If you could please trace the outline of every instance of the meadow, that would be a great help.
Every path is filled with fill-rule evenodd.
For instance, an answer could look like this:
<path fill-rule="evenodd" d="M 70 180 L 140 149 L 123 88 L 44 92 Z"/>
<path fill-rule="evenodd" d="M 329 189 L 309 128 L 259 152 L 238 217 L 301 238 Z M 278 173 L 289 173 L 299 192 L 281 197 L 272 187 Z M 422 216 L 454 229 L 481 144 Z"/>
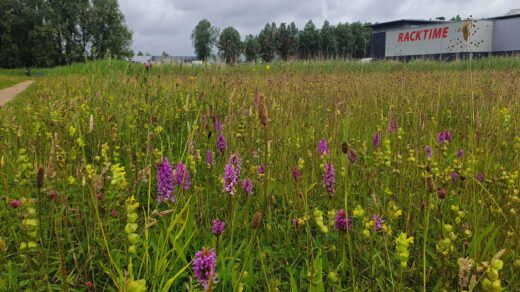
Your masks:
<path fill-rule="evenodd" d="M 155 66 L 148 73 L 142 65 L 110 60 L 45 70 L 32 87 L 0 109 L 0 291 L 8 291 L 370 291 L 520 291 L 520 77 L 520 59 L 490 58 L 469 62 L 440 63 L 428 62 L 359 64 L 346 62 L 305 62 L 211 67 Z M 1 71 L 17 76 L 23 71 Z"/>

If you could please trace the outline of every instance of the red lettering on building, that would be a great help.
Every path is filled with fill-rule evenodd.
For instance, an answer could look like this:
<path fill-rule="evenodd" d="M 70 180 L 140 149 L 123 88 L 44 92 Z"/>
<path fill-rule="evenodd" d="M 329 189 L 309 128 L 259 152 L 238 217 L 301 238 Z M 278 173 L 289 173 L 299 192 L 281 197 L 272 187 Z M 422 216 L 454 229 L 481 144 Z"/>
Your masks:
<path fill-rule="evenodd" d="M 434 39 L 441 38 L 442 34 L 442 28 L 437 28 L 439 29 L 434 29 L 432 38 Z"/>
<path fill-rule="evenodd" d="M 440 38 L 444 39 L 448 37 L 449 27 L 444 27 L 436 28 L 420 30 L 409 32 L 400 32 L 398 35 L 398 43 L 403 42 L 409 42 L 425 40 L 432 39 L 440 39 Z"/>

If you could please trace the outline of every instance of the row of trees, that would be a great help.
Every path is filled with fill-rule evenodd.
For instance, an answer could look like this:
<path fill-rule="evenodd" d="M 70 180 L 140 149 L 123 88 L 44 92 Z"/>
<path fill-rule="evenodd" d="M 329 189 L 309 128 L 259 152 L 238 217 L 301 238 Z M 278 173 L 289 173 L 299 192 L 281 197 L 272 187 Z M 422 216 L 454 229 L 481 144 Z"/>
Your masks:
<path fill-rule="evenodd" d="M 0 67 L 10 68 L 24 66 L 38 66 L 47 67 L 81 61 L 87 56 L 111 54 L 117 56 L 130 56 L 132 53 L 130 49 L 132 34 L 125 24 L 124 16 L 120 10 L 117 0 L 0 0 Z"/>
<path fill-rule="evenodd" d="M 261 59 L 267 63 L 278 57 L 284 60 L 295 59 L 306 59 L 359 58 L 366 57 L 369 52 L 370 46 L 371 29 L 369 25 L 358 22 L 350 23 L 340 23 L 334 26 L 326 20 L 319 30 L 310 19 L 301 31 L 293 22 L 289 24 L 281 23 L 278 27 L 276 23 L 268 24 L 256 35 L 248 34 L 242 42 L 239 32 L 234 27 L 227 27 L 221 32 L 207 20 L 203 19 L 197 24 L 192 33 L 193 45 L 198 58 L 207 61 L 211 56 L 215 46 L 221 58 L 231 64 L 237 62 L 242 53 L 248 61 L 255 61 Z"/>

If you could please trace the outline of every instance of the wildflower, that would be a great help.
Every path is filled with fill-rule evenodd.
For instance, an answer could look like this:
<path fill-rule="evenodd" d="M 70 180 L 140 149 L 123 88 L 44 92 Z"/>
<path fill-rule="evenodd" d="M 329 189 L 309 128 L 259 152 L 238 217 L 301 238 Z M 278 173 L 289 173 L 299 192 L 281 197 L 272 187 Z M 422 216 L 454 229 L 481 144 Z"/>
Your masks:
<path fill-rule="evenodd" d="M 53 189 L 54 190 L 50 190 L 47 195 L 49 200 L 54 200 L 56 199 L 58 195 L 57 191 Z M 98 196 L 97 194 L 96 197 Z M 98 199 L 99 201 L 99 198 Z"/>
<path fill-rule="evenodd" d="M 332 163 L 328 162 L 325 166 L 325 171 L 323 177 L 323 183 L 329 194 L 334 194 L 335 190 L 334 188 L 335 180 L 335 171 Z"/>
<path fill-rule="evenodd" d="M 440 199 L 444 199 L 446 195 L 446 190 L 442 187 L 438 189 L 438 196 Z"/>
<path fill-rule="evenodd" d="M 451 133 L 449 129 L 447 129 L 445 130 L 440 132 L 437 137 L 438 143 L 440 145 L 444 144 L 445 142 L 450 143 L 451 143 L 452 137 Z"/>
<path fill-rule="evenodd" d="M 159 203 L 166 200 L 171 202 L 175 201 L 176 197 L 172 195 L 174 190 L 174 179 L 173 175 L 172 168 L 167 158 L 166 158 L 157 164 L 157 176 L 158 198 Z"/>
<path fill-rule="evenodd" d="M 381 145 L 381 133 L 378 131 L 374 134 L 372 142 L 373 146 L 377 148 L 378 147 Z"/>
<path fill-rule="evenodd" d="M 189 169 L 182 163 L 178 163 L 176 168 L 175 175 L 175 185 L 178 186 L 182 186 L 185 190 L 189 190 L 190 186 L 190 178 Z"/>
<path fill-rule="evenodd" d="M 222 131 L 222 125 L 220 121 L 214 117 L 214 125 L 217 132 L 218 133 L 220 134 Z"/>
<path fill-rule="evenodd" d="M 342 209 L 337 211 L 335 219 L 335 229 L 338 231 L 343 231 L 350 230 L 352 229 L 352 219 L 349 217 L 347 218 L 346 210 Z"/>
<path fill-rule="evenodd" d="M 400 262 L 402 268 L 406 268 L 409 255 L 409 253 L 408 249 L 409 245 L 414 243 L 414 237 L 409 237 L 404 233 L 400 233 L 398 237 L 396 239 L 396 243 L 397 257 Z"/>
<path fill-rule="evenodd" d="M 203 285 L 204 289 L 207 291 L 211 285 L 216 282 L 217 275 L 216 270 L 217 257 L 215 252 L 213 249 L 205 248 L 205 246 L 202 250 L 197 252 L 193 261 L 192 265 L 194 272 L 195 277 L 199 283 Z"/>
<path fill-rule="evenodd" d="M 9 201 L 9 206 L 12 208 L 17 208 L 21 206 L 21 201 L 12 199 L 12 200 Z"/>
<path fill-rule="evenodd" d="M 364 215 L 364 211 L 361 206 L 357 205 L 354 210 L 353 212 L 353 216 L 357 218 L 362 217 Z"/>
<path fill-rule="evenodd" d="M 297 167 L 293 167 L 292 170 L 292 175 L 294 179 L 296 182 L 300 179 L 301 175 L 301 172 Z"/>
<path fill-rule="evenodd" d="M 258 165 L 257 170 L 258 174 L 261 176 L 263 176 L 265 174 L 265 170 L 263 165 Z"/>
<path fill-rule="evenodd" d="M 431 159 L 432 155 L 432 148 L 428 145 L 425 146 L 426 157 L 429 159 Z"/>
<path fill-rule="evenodd" d="M 296 228 L 298 227 L 298 218 L 294 217 L 296 218 L 292 218 L 291 221 L 291 223 L 295 229 Z"/>
<path fill-rule="evenodd" d="M 212 151 L 208 149 L 206 152 L 206 163 L 208 166 L 208 167 L 212 165 L 213 163 L 213 151 Z"/>
<path fill-rule="evenodd" d="M 490 263 L 483 262 L 484 267 L 486 268 L 486 272 L 485 277 L 482 283 L 483 290 L 485 291 L 496 292 L 503 291 L 503 288 L 501 286 L 501 282 L 499 272 L 503 267 L 503 261 L 499 258 L 504 254 L 505 250 L 500 250 L 493 258 Z"/>
<path fill-rule="evenodd" d="M 328 227 L 324 224 L 323 213 L 321 210 L 317 209 L 315 209 L 314 212 L 314 218 L 315 216 L 316 223 L 320 229 L 321 232 L 325 234 L 328 233 Z"/>
<path fill-rule="evenodd" d="M 458 175 L 456 171 L 452 171 L 450 174 L 451 179 L 454 184 L 457 180 L 458 178 Z"/>
<path fill-rule="evenodd" d="M 236 153 L 235 153 L 231 155 L 228 161 L 228 164 L 230 164 L 234 167 L 237 177 L 240 177 L 241 171 L 242 161 L 238 154 Z"/>
<path fill-rule="evenodd" d="M 217 149 L 221 155 L 224 153 L 227 147 L 227 143 L 225 138 L 223 134 L 219 132 L 218 134 L 217 141 Z"/>
<path fill-rule="evenodd" d="M 112 209 L 111 214 L 111 216 L 115 218 L 116 217 L 117 217 L 119 213 L 118 212 L 116 209 Z"/>
<path fill-rule="evenodd" d="M 479 182 L 483 182 L 485 178 L 485 177 L 483 173 L 478 173 L 480 174 L 477 174 L 476 178 Z"/>
<path fill-rule="evenodd" d="M 321 158 L 324 154 L 326 154 L 330 156 L 330 150 L 329 150 L 327 141 L 325 139 L 321 139 L 318 144 L 318 153 Z"/>
<path fill-rule="evenodd" d="M 145 279 L 135 280 L 129 279 L 127 283 L 126 284 L 126 291 L 131 292 L 143 292 L 147 291 L 146 281 Z"/>
<path fill-rule="evenodd" d="M 357 158 L 357 156 L 354 150 L 353 149 L 349 149 L 348 152 L 348 156 L 349 160 L 353 165 L 356 162 Z"/>
<path fill-rule="evenodd" d="M 223 190 L 225 192 L 231 195 L 233 195 L 235 191 L 235 188 L 238 183 L 238 177 L 234 167 L 232 164 L 228 163 L 225 167 L 224 175 Z"/>
<path fill-rule="evenodd" d="M 212 233 L 217 236 L 221 235 L 223 233 L 225 225 L 225 222 L 221 221 L 217 219 L 216 219 L 211 223 L 213 223 L 212 228 Z"/>
<path fill-rule="evenodd" d="M 389 133 L 392 134 L 396 132 L 397 128 L 397 122 L 393 119 L 391 119 L 389 123 Z"/>
<path fill-rule="evenodd" d="M 374 224 L 375 228 L 376 231 L 380 231 L 382 227 L 382 222 L 384 222 L 385 221 L 381 219 L 380 216 L 376 214 L 377 215 L 374 215 L 371 219 Z"/>
<path fill-rule="evenodd" d="M 251 179 L 246 179 L 242 181 L 242 187 L 245 192 L 249 195 L 252 195 L 253 189 L 253 184 Z"/>
<path fill-rule="evenodd" d="M 457 158 L 460 159 L 463 157 L 464 153 L 465 152 L 461 149 L 458 149 L 457 154 Z"/>

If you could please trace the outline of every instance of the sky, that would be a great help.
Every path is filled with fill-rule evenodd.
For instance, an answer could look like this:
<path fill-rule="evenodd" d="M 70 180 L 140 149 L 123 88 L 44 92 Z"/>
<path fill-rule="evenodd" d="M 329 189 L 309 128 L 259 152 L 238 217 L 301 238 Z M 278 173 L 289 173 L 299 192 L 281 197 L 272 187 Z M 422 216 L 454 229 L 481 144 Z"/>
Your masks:
<path fill-rule="evenodd" d="M 230 0 L 119 0 L 120 8 L 124 15 L 128 26 L 133 32 L 133 43 L 132 47 L 135 53 L 139 51 L 148 52 L 154 55 L 159 55 L 164 51 L 172 55 L 179 55 L 190 56 L 194 55 L 191 38 L 191 33 L 198 22 L 204 18 L 208 19 L 213 26 L 223 29 L 229 26 L 235 27 L 244 39 L 247 34 L 257 34 L 264 27 L 267 22 L 286 23 L 294 21 L 301 30 L 308 20 L 312 19 L 316 26 L 320 27 L 326 19 L 332 24 L 357 21 L 366 22 L 382 22 L 400 19 L 428 19 L 443 16 L 448 19 L 459 14 L 463 19 L 471 15 L 475 18 L 483 18 L 504 15 L 512 9 L 520 8 L 520 0 L 407 0 L 403 1 L 389 0 Z"/>

